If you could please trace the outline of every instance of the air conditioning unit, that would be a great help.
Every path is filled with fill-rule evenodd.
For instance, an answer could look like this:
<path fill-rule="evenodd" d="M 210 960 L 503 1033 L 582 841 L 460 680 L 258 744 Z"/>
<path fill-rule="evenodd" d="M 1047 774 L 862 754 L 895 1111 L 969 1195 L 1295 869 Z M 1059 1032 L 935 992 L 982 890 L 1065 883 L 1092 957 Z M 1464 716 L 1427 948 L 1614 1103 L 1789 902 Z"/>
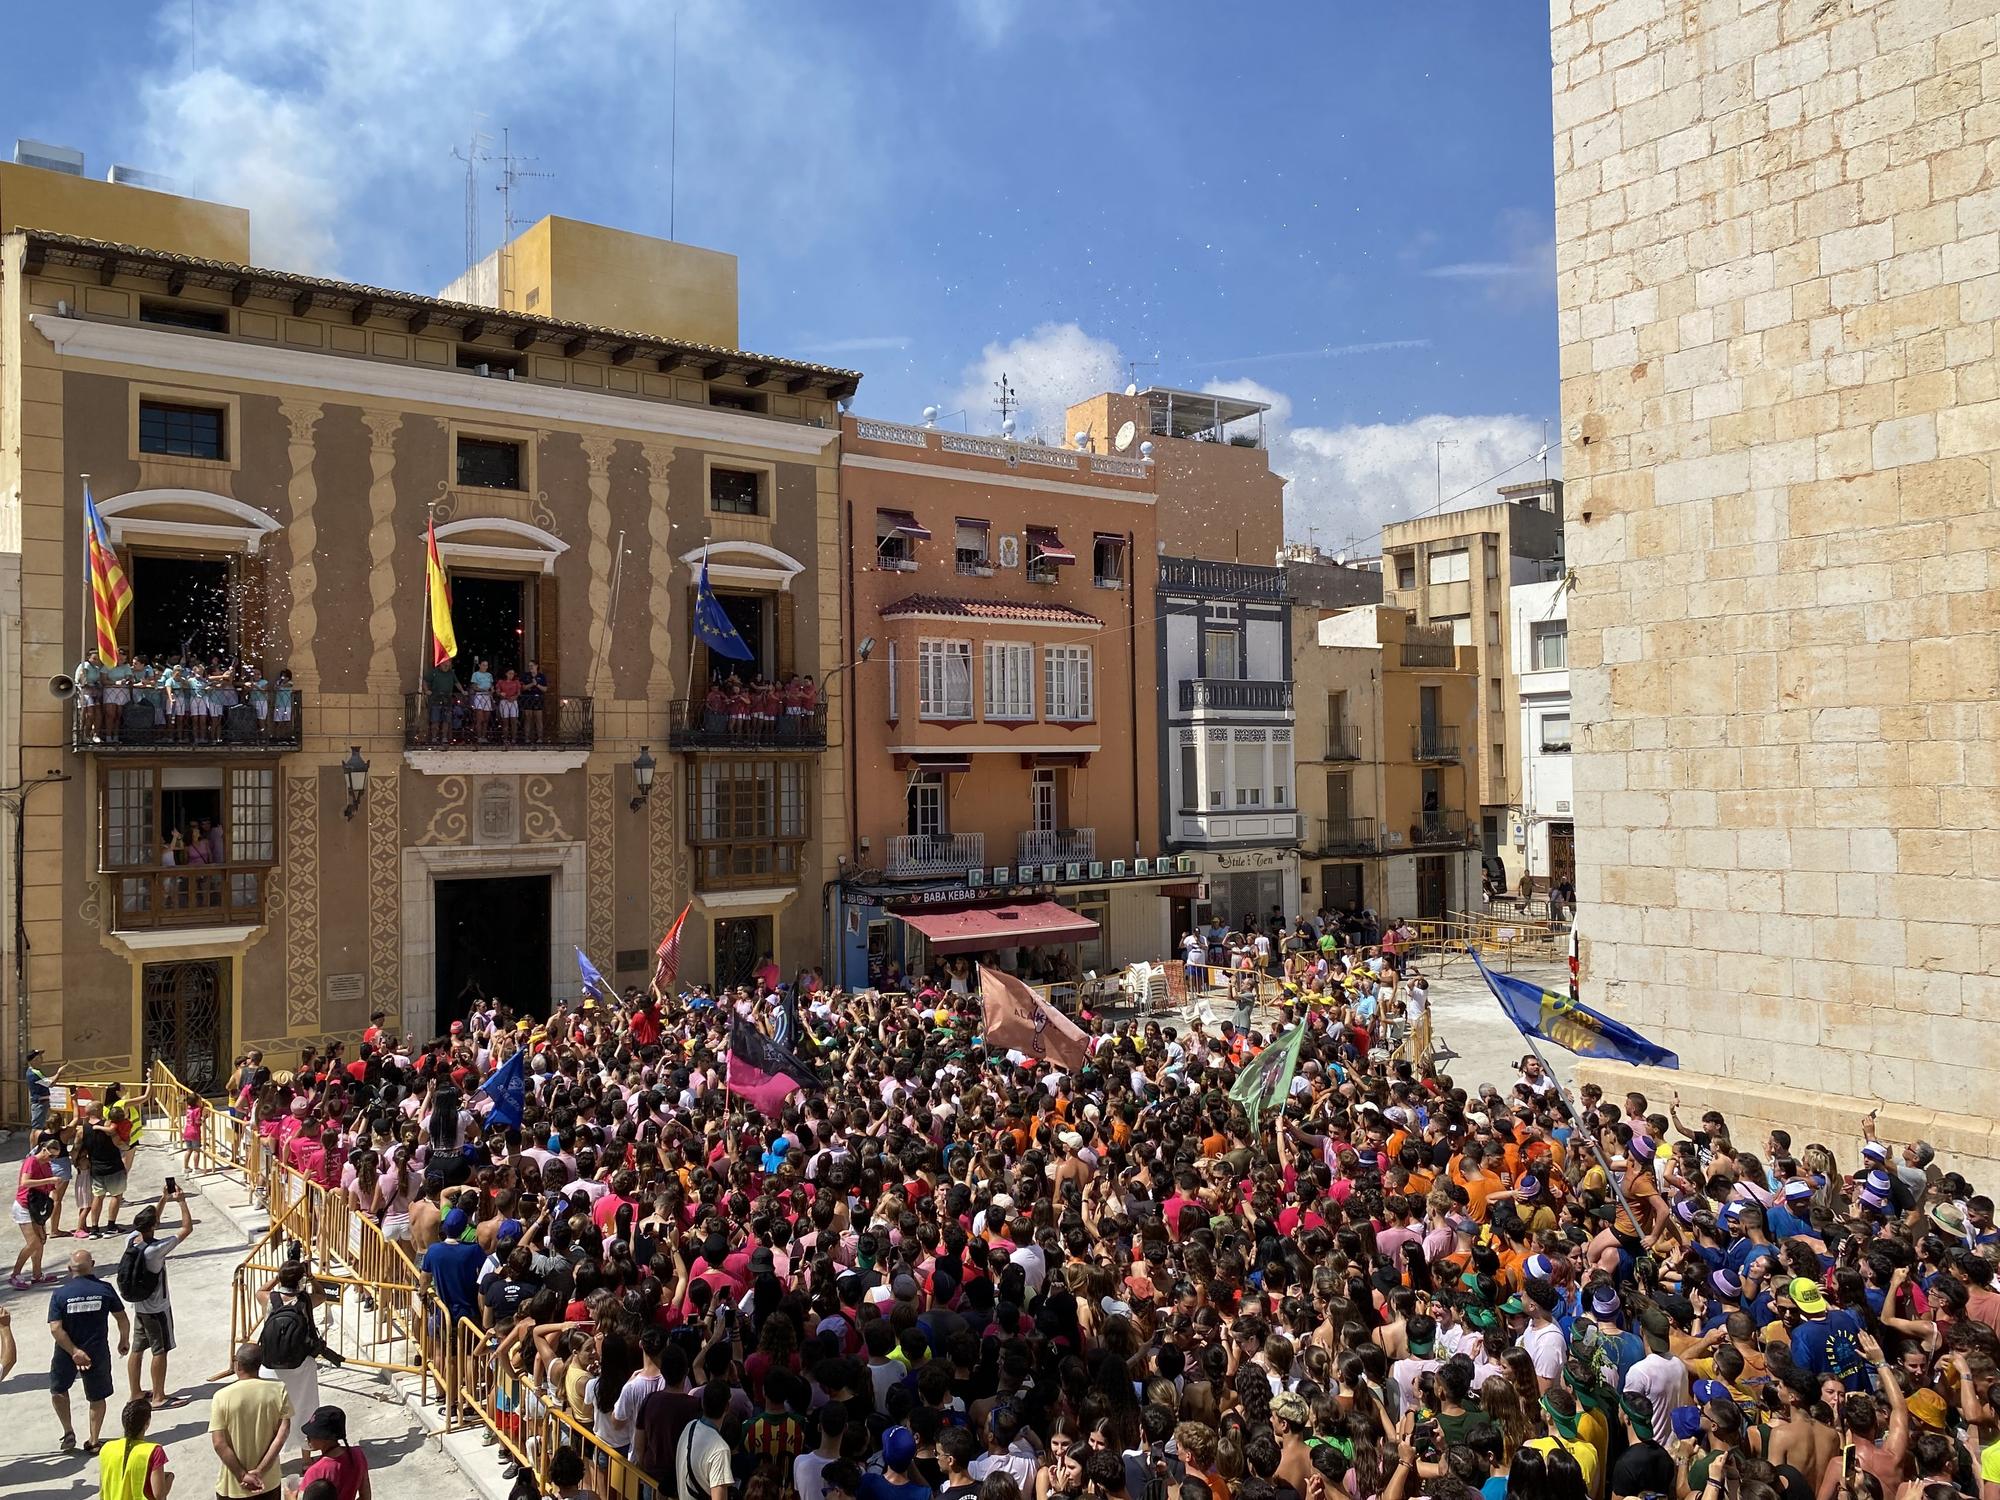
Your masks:
<path fill-rule="evenodd" d="M 15 163 L 82 178 L 85 170 L 85 158 L 82 152 L 73 148 L 17 137 L 14 152 Z"/>
<path fill-rule="evenodd" d="M 1147 858 L 1139 858 L 1135 861 L 1134 874 L 1141 877 L 1149 876 L 1152 872 L 1152 861 Z"/>
<path fill-rule="evenodd" d="M 1010 883 L 1011 877 L 1011 867 L 994 867 L 993 874 L 993 884 L 1002 885 Z"/>
<path fill-rule="evenodd" d="M 1098 880 L 1105 877 L 1106 866 L 1104 862 L 1094 861 L 1089 864 L 1089 879 Z"/>
<path fill-rule="evenodd" d="M 1127 873 L 1127 862 L 1123 859 L 1110 861 L 1110 876 L 1114 879 L 1124 878 Z"/>
<path fill-rule="evenodd" d="M 165 193 L 177 193 L 179 189 L 176 180 L 165 175 L 115 163 L 107 172 L 106 182 L 137 187 Z"/>

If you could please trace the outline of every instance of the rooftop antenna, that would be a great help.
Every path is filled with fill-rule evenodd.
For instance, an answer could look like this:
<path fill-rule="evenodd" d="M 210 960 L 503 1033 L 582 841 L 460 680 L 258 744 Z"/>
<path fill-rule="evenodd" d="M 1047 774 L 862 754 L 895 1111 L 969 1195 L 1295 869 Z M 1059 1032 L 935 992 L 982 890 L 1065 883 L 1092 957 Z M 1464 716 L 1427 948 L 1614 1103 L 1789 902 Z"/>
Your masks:
<path fill-rule="evenodd" d="M 1539 455 L 1541 462 L 1543 487 L 1546 492 L 1549 483 L 1548 460 L 1549 447 L 1548 432 L 1548 419 L 1544 418 L 1542 422 L 1542 442 Z"/>
<path fill-rule="evenodd" d="M 518 163 L 536 160 L 532 157 L 517 157 L 511 150 L 510 129 L 502 127 L 502 151 L 497 159 L 502 163 L 502 169 L 496 189 L 501 195 L 503 208 L 503 241 L 500 253 L 498 307 L 508 309 L 513 257 L 512 246 L 519 222 L 513 211 L 514 193 L 520 178 L 553 178 L 555 173 L 522 168 Z"/>
<path fill-rule="evenodd" d="M 454 158 L 465 163 L 466 171 L 465 202 L 465 262 L 469 272 L 479 261 L 478 171 L 480 163 L 493 159 L 489 150 L 491 137 L 474 126 L 467 149 L 462 152 L 454 147 L 452 153 Z M 475 121 L 483 117 L 474 115 Z"/>
<path fill-rule="evenodd" d="M 999 394 L 994 404 L 1000 415 L 1004 427 L 1013 412 L 1017 410 L 1021 403 L 1016 391 L 1011 385 L 1007 375 L 1004 371 L 994 384 Z"/>
<path fill-rule="evenodd" d="M 1127 360 L 1128 376 L 1128 387 L 1126 394 L 1130 395 L 1137 394 L 1136 388 L 1138 384 L 1138 371 L 1142 368 L 1156 368 L 1160 362 L 1157 357 L 1150 360 Z"/>

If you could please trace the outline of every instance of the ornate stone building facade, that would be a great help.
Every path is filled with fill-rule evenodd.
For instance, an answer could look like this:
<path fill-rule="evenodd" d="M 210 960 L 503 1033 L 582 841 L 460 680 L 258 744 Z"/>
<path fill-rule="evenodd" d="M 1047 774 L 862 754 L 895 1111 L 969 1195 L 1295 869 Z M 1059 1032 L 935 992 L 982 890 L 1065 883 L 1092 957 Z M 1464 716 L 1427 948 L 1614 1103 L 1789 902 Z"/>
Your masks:
<path fill-rule="evenodd" d="M 692 900 L 684 974 L 744 973 L 768 952 L 788 969 L 819 957 L 817 893 L 848 833 L 825 704 L 768 735 L 687 735 L 709 662 L 687 650 L 696 576 L 703 563 L 754 656 L 742 676 L 823 675 L 840 657 L 835 403 L 855 388 L 853 373 L 641 332 L 623 332 L 32 230 L 8 234 L 0 267 L 0 512 L 20 569 L 18 763 L 23 779 L 65 770 L 70 780 L 29 802 L 21 880 L 29 1040 L 83 1075 L 127 1073 L 155 1054 L 207 1082 L 249 1044 L 273 1054 L 362 1028 L 375 1009 L 427 1036 L 484 992 L 532 1009 L 574 992 L 577 946 L 615 983 L 644 982 L 662 928 Z M 84 658 L 84 476 L 135 591 L 120 643 L 134 658 L 248 662 L 240 705 L 188 721 L 128 684 L 120 721 L 49 691 Z M 460 646 L 454 692 L 429 679 L 425 530 L 434 521 Z M 480 710 L 479 660 L 549 679 L 540 724 Z"/>
<path fill-rule="evenodd" d="M 1985 2 L 1667 4 L 1665 0 L 1556 0 L 1553 33 L 1558 258 L 1575 724 L 1575 816 L 1585 993 L 1680 1052 L 1678 1079 L 1593 1067 L 1609 1088 L 1681 1093 L 1726 1112 L 1744 1141 L 1770 1122 L 1839 1145 L 1879 1101 L 1885 1137 L 1926 1137 L 1969 1175 L 1994 1166 L 2000 1047 L 2000 619 L 1992 594 L 2000 541 L 1994 478 L 2000 438 L 2000 197 L 1991 180 L 1999 128 L 2000 8 Z"/>

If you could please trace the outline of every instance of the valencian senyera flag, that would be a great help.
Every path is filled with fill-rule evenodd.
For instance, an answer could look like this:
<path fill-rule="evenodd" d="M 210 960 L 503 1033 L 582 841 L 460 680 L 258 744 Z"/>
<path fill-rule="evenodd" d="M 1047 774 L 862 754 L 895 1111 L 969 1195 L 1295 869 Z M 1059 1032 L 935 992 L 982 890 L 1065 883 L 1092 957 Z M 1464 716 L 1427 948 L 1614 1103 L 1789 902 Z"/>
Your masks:
<path fill-rule="evenodd" d="M 741 636 L 711 588 L 705 552 L 698 584 L 692 631 L 699 640 L 717 655 L 738 660 L 752 660 L 755 654 Z"/>
<path fill-rule="evenodd" d="M 731 1024 L 725 1083 L 728 1091 L 749 1101 L 759 1112 L 775 1117 L 793 1091 L 822 1089 L 823 1081 L 793 1052 L 738 1016 Z"/>
<path fill-rule="evenodd" d="M 1073 1071 L 1083 1068 L 1088 1056 L 1089 1041 L 1075 1023 L 1044 1000 L 1025 983 L 1001 971 L 980 964 L 977 972 L 984 1012 L 983 1039 L 989 1045 L 1012 1049 L 1037 1058 L 1050 1058 Z"/>
<path fill-rule="evenodd" d="M 427 585 L 428 607 L 433 643 L 433 666 L 444 666 L 453 661 L 458 650 L 451 613 L 451 600 L 448 580 L 438 553 L 433 517 L 427 525 Z"/>
<path fill-rule="evenodd" d="M 101 659 L 108 664 L 115 662 L 117 653 L 117 629 L 131 605 L 131 589 L 86 481 L 84 488 L 85 538 L 87 583 L 93 602 L 96 649 Z"/>
<path fill-rule="evenodd" d="M 1245 1066 L 1229 1093 L 1229 1097 L 1244 1107 L 1253 1135 L 1257 1131 L 1262 1109 L 1274 1105 L 1282 1107 L 1296 1074 L 1306 1027 L 1303 1021 L 1275 1040 Z"/>
<path fill-rule="evenodd" d="M 1677 1054 L 1656 1044 L 1621 1023 L 1568 996 L 1512 976 L 1492 973 L 1484 964 L 1476 950 L 1470 952 L 1485 981 L 1507 1015 L 1524 1035 L 1538 1038 L 1580 1056 L 1677 1070 Z"/>

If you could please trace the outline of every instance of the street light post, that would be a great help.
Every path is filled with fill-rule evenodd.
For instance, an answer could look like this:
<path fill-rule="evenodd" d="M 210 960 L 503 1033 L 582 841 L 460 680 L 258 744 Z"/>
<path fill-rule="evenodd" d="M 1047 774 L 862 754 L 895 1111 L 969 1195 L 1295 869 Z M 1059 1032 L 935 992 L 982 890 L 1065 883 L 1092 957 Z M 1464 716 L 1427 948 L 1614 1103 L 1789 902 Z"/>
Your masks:
<path fill-rule="evenodd" d="M 57 771 L 12 787 L 0 788 L 0 805 L 4 805 L 13 818 L 13 931 L 16 1020 L 15 1084 L 22 1090 L 20 1118 L 25 1122 L 32 1119 L 26 1072 L 30 1040 L 30 1008 L 27 959 L 28 945 L 24 913 L 25 871 L 25 800 L 41 786 L 65 783 L 71 779 L 67 772 Z"/>

